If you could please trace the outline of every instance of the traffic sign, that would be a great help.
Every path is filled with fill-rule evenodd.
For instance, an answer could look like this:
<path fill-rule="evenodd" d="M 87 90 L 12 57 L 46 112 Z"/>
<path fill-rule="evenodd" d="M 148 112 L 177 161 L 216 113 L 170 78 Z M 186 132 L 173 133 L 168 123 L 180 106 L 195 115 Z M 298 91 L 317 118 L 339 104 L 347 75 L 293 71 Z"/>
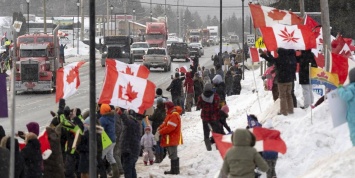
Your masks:
<path fill-rule="evenodd" d="M 251 34 L 253 35 L 247 35 L 247 44 L 250 45 L 254 45 L 255 43 L 255 35 Z"/>

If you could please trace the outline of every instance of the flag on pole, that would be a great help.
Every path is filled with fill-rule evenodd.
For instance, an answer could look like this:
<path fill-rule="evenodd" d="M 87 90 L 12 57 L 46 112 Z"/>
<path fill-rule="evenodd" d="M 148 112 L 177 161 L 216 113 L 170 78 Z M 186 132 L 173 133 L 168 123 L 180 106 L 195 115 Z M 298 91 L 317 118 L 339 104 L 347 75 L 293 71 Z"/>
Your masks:
<path fill-rule="evenodd" d="M 348 59 L 341 55 L 333 53 L 331 53 L 331 60 L 330 64 L 332 65 L 330 67 L 331 71 L 329 72 L 338 74 L 339 79 L 339 83 L 343 85 L 346 80 L 348 75 L 348 67 L 349 69 Z"/>
<path fill-rule="evenodd" d="M 143 114 L 145 110 L 152 106 L 154 102 L 155 95 L 154 95 L 156 87 L 154 83 L 146 79 L 122 73 L 117 70 L 116 66 L 108 65 L 106 68 L 106 74 L 105 79 L 101 93 L 98 103 L 104 103 L 112 105 L 121 107 L 127 109 L 131 109 L 140 114 Z"/>
<path fill-rule="evenodd" d="M 8 109 L 7 96 L 6 79 L 6 74 L 4 73 L 0 73 L 0 118 L 4 118 L 8 117 Z"/>
<path fill-rule="evenodd" d="M 143 65 L 135 64 L 129 64 L 125 63 L 115 60 L 110 59 L 106 59 L 106 66 L 109 65 L 115 66 L 117 71 L 119 71 L 119 72 L 135 76 L 142 78 L 148 78 L 148 77 L 150 73 L 149 69 Z"/>
<path fill-rule="evenodd" d="M 280 47 L 287 49 L 304 50 L 313 49 L 311 48 L 316 48 L 316 39 L 315 35 L 309 27 L 304 25 L 294 25 L 290 26 L 286 25 L 277 24 L 271 27 L 262 27 L 261 26 L 260 31 L 263 37 L 264 42 L 268 51 L 275 51 Z"/>
<path fill-rule="evenodd" d="M 285 143 L 280 136 L 280 132 L 276 130 L 263 128 L 261 127 L 254 127 L 256 128 L 248 129 L 255 135 L 256 139 L 256 144 L 254 147 L 258 152 L 265 151 L 274 151 L 279 152 L 283 154 L 285 154 L 287 150 L 286 144 Z M 212 135 L 214 139 L 214 140 L 223 159 L 225 155 L 230 147 L 232 147 L 231 134 L 225 135 L 212 132 Z"/>
<path fill-rule="evenodd" d="M 271 7 L 264 6 L 252 4 L 249 4 L 250 11 L 254 26 L 254 28 L 266 27 L 267 26 L 272 26 L 275 24 L 295 25 L 302 24 L 303 19 L 292 12 L 290 11 L 285 10 L 281 10 Z"/>
<path fill-rule="evenodd" d="M 52 152 L 48 138 L 48 134 L 46 130 L 43 131 L 39 134 L 38 139 L 41 145 L 41 147 L 42 159 L 44 160 L 48 159 Z M 19 146 L 21 150 L 26 146 L 25 142 L 19 140 Z"/>
<path fill-rule="evenodd" d="M 259 52 L 264 51 L 266 54 L 266 48 L 262 49 L 263 48 L 256 48 L 250 47 L 249 50 L 252 61 L 253 62 L 257 62 L 264 61 L 264 58 L 260 57 L 261 53 Z"/>
<path fill-rule="evenodd" d="M 182 73 L 187 73 L 188 72 L 188 68 L 185 66 L 183 66 L 179 68 L 179 72 Z"/>
<path fill-rule="evenodd" d="M 311 84 L 323 85 L 328 88 L 332 90 L 337 88 L 339 85 L 339 79 L 337 74 L 333 73 L 327 72 L 320 68 L 311 67 L 310 76 L 311 80 Z"/>
<path fill-rule="evenodd" d="M 81 62 L 74 62 L 65 66 L 66 67 L 60 68 L 57 70 L 56 89 L 56 102 L 57 102 L 62 98 L 66 99 L 68 97 L 74 94 L 77 90 L 80 85 L 79 70 L 79 68 L 86 62 L 82 61 L 79 61 Z"/>

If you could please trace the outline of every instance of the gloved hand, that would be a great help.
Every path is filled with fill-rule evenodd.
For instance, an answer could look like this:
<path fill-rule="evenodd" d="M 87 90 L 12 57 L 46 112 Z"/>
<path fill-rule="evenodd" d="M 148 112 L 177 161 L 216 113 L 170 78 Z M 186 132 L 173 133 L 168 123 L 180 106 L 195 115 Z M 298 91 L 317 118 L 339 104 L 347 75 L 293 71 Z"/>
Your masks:
<path fill-rule="evenodd" d="M 261 77 L 263 81 L 264 80 L 267 78 L 264 76 Z"/>
<path fill-rule="evenodd" d="M 159 131 L 157 131 L 154 136 L 155 141 L 159 141 L 160 139 L 160 137 L 159 139 L 160 135 Z"/>

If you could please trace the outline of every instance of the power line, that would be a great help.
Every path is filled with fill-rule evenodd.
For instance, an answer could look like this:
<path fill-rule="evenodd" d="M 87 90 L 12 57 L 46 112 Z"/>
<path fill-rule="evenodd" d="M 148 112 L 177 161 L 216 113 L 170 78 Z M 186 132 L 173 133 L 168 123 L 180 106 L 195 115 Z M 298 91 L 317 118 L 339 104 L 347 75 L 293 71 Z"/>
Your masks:
<path fill-rule="evenodd" d="M 185 5 L 169 4 L 165 4 L 171 6 L 187 7 L 202 8 L 220 8 L 220 6 L 201 6 Z M 143 4 L 147 4 L 162 5 L 166 5 L 163 3 L 153 3 L 145 2 L 135 1 L 131 1 L 133 2 L 137 2 Z M 221 8 L 242 8 L 242 6 L 224 6 Z M 249 6 L 245 6 L 243 7 L 247 7 Z"/>

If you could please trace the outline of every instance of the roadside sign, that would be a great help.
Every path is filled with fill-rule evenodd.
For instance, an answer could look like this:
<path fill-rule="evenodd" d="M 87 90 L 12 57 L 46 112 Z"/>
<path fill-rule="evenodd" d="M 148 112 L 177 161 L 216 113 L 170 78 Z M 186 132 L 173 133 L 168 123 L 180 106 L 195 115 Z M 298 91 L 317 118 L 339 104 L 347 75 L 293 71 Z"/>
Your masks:
<path fill-rule="evenodd" d="M 254 45 L 255 43 L 255 35 L 247 35 L 247 44 L 250 45 Z"/>
<path fill-rule="evenodd" d="M 64 45 L 65 44 L 71 44 L 72 40 L 69 40 L 69 39 L 65 37 L 66 38 L 61 38 L 59 39 L 59 43 Z"/>
<path fill-rule="evenodd" d="M 20 21 L 14 21 L 13 26 L 16 32 L 20 32 L 21 26 L 22 26 L 22 22 Z"/>

